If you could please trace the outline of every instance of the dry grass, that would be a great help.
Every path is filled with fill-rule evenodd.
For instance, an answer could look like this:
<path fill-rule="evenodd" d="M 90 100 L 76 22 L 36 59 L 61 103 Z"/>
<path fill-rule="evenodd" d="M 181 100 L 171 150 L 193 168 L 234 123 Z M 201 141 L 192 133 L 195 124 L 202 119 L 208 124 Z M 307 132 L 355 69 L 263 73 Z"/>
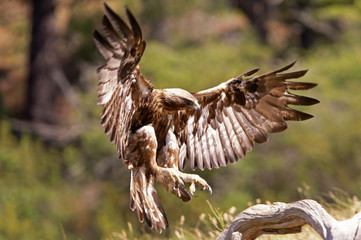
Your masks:
<path fill-rule="evenodd" d="M 234 218 L 239 212 L 236 207 L 232 207 L 227 211 L 223 211 L 213 206 L 207 201 L 210 208 L 209 213 L 201 213 L 198 220 L 194 227 L 189 227 L 185 225 L 186 220 L 184 216 L 181 216 L 174 231 L 169 238 L 161 235 L 156 236 L 147 234 L 140 234 L 134 231 L 131 223 L 128 223 L 128 229 L 124 229 L 120 232 L 110 234 L 106 240 L 154 239 L 152 240 L 163 239 L 178 239 L 182 240 L 189 239 L 205 239 L 203 240 L 215 239 Z M 337 190 L 329 193 L 323 198 L 320 201 L 324 208 L 337 220 L 344 220 L 349 218 L 361 210 L 361 201 L 356 197 L 349 197 L 346 193 L 341 190 Z M 302 228 L 302 232 L 297 234 L 281 235 L 263 235 L 256 239 L 265 240 L 295 240 L 302 239 L 317 240 L 322 239 L 310 226 L 306 225 Z M 307 187 L 306 190 L 300 188 L 299 190 L 303 195 L 307 195 Z M 260 205 L 261 201 L 258 198 L 255 203 Z M 270 204 L 272 203 L 266 200 L 265 204 Z M 249 203 L 250 206 L 255 204 Z"/>

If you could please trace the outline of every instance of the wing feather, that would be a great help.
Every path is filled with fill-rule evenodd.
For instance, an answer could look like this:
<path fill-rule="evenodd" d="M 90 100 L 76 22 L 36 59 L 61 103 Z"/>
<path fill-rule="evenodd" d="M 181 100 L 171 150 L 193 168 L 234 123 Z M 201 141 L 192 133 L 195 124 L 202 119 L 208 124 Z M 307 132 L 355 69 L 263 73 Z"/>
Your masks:
<path fill-rule="evenodd" d="M 179 163 L 180 169 L 184 169 L 186 161 L 187 147 L 186 143 L 182 143 L 179 151 Z"/>
<path fill-rule="evenodd" d="M 203 169 L 205 168 L 209 169 L 213 168 L 211 166 L 212 162 L 210 160 L 210 150 L 208 145 L 208 141 L 206 131 L 201 137 L 200 141 L 201 143 L 201 149 L 200 149 L 203 159 Z M 208 160 L 209 158 L 209 162 Z"/>
<path fill-rule="evenodd" d="M 130 40 L 134 38 L 134 34 L 124 21 L 110 8 L 108 6 L 105 2 L 104 4 L 104 8 L 105 8 L 106 15 L 112 23 L 116 29 L 118 31 L 122 32 L 128 40 Z"/>
<path fill-rule="evenodd" d="M 247 118 L 245 114 L 243 114 L 242 110 L 238 111 L 234 111 L 234 113 L 238 121 L 247 135 L 247 137 L 249 141 L 249 145 L 246 150 L 248 151 L 252 150 L 254 146 L 254 142 L 259 143 L 263 143 L 267 141 L 267 134 L 263 129 L 262 127 L 258 127 L 257 125 Z"/>
<path fill-rule="evenodd" d="M 195 136 L 193 135 L 194 123 L 194 115 L 191 115 L 187 122 L 186 141 L 187 139 L 187 155 L 190 160 L 191 165 L 191 169 L 195 169 L 195 139 L 194 141 Z"/>
<path fill-rule="evenodd" d="M 213 139 L 215 140 L 216 146 L 216 150 L 217 154 L 218 162 L 220 166 L 225 166 L 227 165 L 227 161 L 224 150 L 222 145 L 221 140 L 218 129 L 215 129 L 214 132 Z"/>
<path fill-rule="evenodd" d="M 238 120 L 236 116 L 235 111 L 232 111 L 231 107 L 230 107 L 226 109 L 226 110 L 230 120 L 231 120 L 230 126 L 232 126 L 234 134 L 237 138 L 240 148 L 239 150 L 243 150 L 237 154 L 238 158 L 242 158 L 245 156 L 246 152 L 250 151 L 252 148 L 252 144 L 250 140 L 248 134 L 247 136 L 247 131 L 243 128 L 241 124 Z"/>
<path fill-rule="evenodd" d="M 130 27 L 105 4 L 105 15 L 103 18 L 103 31 L 104 37 L 96 30 L 93 35 L 95 44 L 99 51 L 106 61 L 106 65 L 99 68 L 97 72 L 99 81 L 97 89 L 98 97 L 98 104 L 103 105 L 103 109 L 101 117 L 105 133 L 109 135 L 111 141 L 116 143 L 120 159 L 124 159 L 125 148 L 128 142 L 128 136 L 134 123 L 139 115 L 140 110 L 150 97 L 153 87 L 141 74 L 138 65 L 145 48 L 145 43 L 142 39 L 141 29 L 131 13 L 127 8 L 126 12 L 130 25 Z"/>
<path fill-rule="evenodd" d="M 116 33 L 109 20 L 107 16 L 104 16 L 103 19 L 102 24 L 103 22 L 103 32 L 110 44 L 114 49 L 118 51 L 118 55 L 115 56 L 122 56 L 119 54 L 123 53 L 123 48 L 126 48 L 126 44 L 122 38 Z"/>
<path fill-rule="evenodd" d="M 235 129 L 236 128 L 237 130 L 237 127 L 232 120 L 232 119 L 228 111 L 229 107 L 225 107 L 223 113 L 222 111 L 223 116 L 224 122 L 223 122 L 228 135 L 229 141 L 230 139 L 231 146 L 238 159 L 238 158 L 242 158 L 244 156 L 243 149 L 238 139 L 237 133 Z"/>
<path fill-rule="evenodd" d="M 216 146 L 215 143 L 213 134 L 214 129 L 212 127 L 208 127 L 205 136 L 207 144 L 209 159 L 209 168 L 207 169 L 215 168 L 219 168 L 219 164 L 217 160 Z M 204 158 L 207 159 L 207 157 Z"/>
<path fill-rule="evenodd" d="M 196 117 L 195 112 L 185 118 L 181 116 L 188 113 L 179 113 L 177 121 L 184 118 L 187 124 L 177 124 L 177 126 L 188 126 L 184 128 L 174 128 L 178 135 L 183 134 L 178 143 L 185 149 L 191 169 L 217 168 L 234 162 L 243 157 L 254 148 L 255 143 L 265 143 L 268 138 L 268 133 L 279 132 L 287 128 L 286 121 L 291 120 L 301 121 L 311 118 L 309 114 L 293 109 L 288 105 L 299 105 L 306 106 L 318 103 L 316 99 L 291 93 L 287 90 L 305 90 L 317 86 L 313 83 L 293 82 L 286 80 L 300 78 L 306 74 L 307 70 L 283 73 L 295 64 L 294 62 L 286 66 L 272 72 L 253 77 L 248 77 L 258 71 L 257 69 L 241 74 L 234 78 L 213 88 L 195 93 L 194 94 L 202 108 L 201 115 Z M 185 157 L 179 166 L 181 169 L 185 168 Z"/>
<path fill-rule="evenodd" d="M 107 60 L 111 58 L 113 54 L 113 50 L 110 44 L 103 38 L 99 32 L 95 30 L 93 34 L 93 38 L 97 48 L 103 57 Z"/>
<path fill-rule="evenodd" d="M 137 43 L 140 44 L 142 40 L 142 33 L 140 28 L 136 20 L 132 14 L 127 7 L 125 8 L 127 16 L 129 20 L 132 30 L 132 31 L 134 34 L 134 38 Z"/>
<path fill-rule="evenodd" d="M 202 143 L 202 139 L 198 139 L 198 141 L 195 141 L 195 149 L 196 165 L 200 170 L 204 170 L 203 159 L 203 155 L 202 150 L 203 150 L 201 145 Z"/>
<path fill-rule="evenodd" d="M 230 141 L 226 127 L 226 126 L 224 123 L 223 113 L 221 112 L 220 112 L 219 116 L 219 121 L 217 121 L 217 127 L 220 138 L 220 141 L 224 150 L 226 161 L 226 163 L 230 162 L 234 162 L 237 161 L 237 158 L 232 148 L 231 141 Z"/>

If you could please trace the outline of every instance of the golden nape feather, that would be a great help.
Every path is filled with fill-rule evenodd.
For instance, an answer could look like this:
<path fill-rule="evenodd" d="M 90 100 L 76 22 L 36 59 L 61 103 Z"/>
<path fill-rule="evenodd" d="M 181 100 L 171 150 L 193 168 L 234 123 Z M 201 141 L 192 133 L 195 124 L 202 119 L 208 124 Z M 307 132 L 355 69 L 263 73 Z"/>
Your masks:
<path fill-rule="evenodd" d="M 140 221 L 145 221 L 149 227 L 159 232 L 167 228 L 168 222 L 154 185 L 156 181 L 185 202 L 189 202 L 192 198 L 197 186 L 203 190 L 213 191 L 207 182 L 195 174 L 188 174 L 181 171 L 188 165 L 192 169 L 218 168 L 237 161 L 253 149 L 256 143 L 265 143 L 269 133 L 284 131 L 287 127 L 286 121 L 293 120 L 299 121 L 311 118 L 309 114 L 293 109 L 288 105 L 302 105 L 306 106 L 316 104 L 318 100 L 292 93 L 288 90 L 305 90 L 315 87 L 316 84 L 288 80 L 302 77 L 307 71 L 284 72 L 293 67 L 294 63 L 272 72 L 252 77 L 259 69 L 252 70 L 239 75 L 215 87 L 192 94 L 183 89 L 154 89 L 153 85 L 141 74 L 139 64 L 146 45 L 139 25 L 130 11 L 126 9 L 128 25 L 105 4 L 105 15 L 103 19 L 103 36 L 96 30 L 93 35 L 96 46 L 101 54 L 106 59 L 106 64 L 98 69 L 98 104 L 103 105 L 102 122 L 105 132 L 116 145 L 120 159 L 124 162 L 131 174 L 130 191 L 130 209 L 136 212 Z M 190 183 L 189 189 L 186 189 L 185 183 Z"/>

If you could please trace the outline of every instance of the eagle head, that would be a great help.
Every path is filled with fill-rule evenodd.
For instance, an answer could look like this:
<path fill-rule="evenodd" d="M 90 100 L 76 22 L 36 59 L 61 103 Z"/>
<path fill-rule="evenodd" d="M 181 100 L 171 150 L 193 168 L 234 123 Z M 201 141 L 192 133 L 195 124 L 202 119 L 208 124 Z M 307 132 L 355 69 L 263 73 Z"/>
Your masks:
<path fill-rule="evenodd" d="M 162 105 L 164 110 L 171 112 L 179 110 L 195 110 L 199 114 L 201 110 L 201 106 L 199 105 L 198 101 L 192 94 L 185 90 L 177 88 L 172 88 L 170 89 L 164 89 L 162 93 L 161 100 Z"/>

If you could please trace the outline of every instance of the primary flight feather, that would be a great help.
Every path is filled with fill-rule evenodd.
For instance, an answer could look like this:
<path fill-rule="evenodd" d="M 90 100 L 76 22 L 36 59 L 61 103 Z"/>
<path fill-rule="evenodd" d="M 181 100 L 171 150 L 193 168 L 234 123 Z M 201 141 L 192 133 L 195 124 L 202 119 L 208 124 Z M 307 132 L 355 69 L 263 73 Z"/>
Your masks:
<path fill-rule="evenodd" d="M 129 26 L 105 4 L 105 15 L 103 19 L 103 37 L 98 31 L 94 31 L 94 41 L 99 51 L 108 63 L 98 69 L 98 104 L 103 105 L 102 124 L 111 141 L 116 144 L 119 156 L 130 171 L 130 208 L 136 212 L 140 221 L 144 221 L 153 229 L 160 232 L 168 226 L 167 218 L 154 187 L 155 182 L 159 182 L 168 190 L 186 202 L 191 201 L 196 185 L 211 192 L 211 188 L 204 179 L 195 174 L 189 174 L 181 172 L 187 164 L 193 169 L 218 168 L 237 161 L 254 148 L 254 144 L 267 141 L 267 134 L 286 130 L 288 120 L 305 120 L 311 118 L 309 114 L 291 108 L 287 105 L 312 105 L 319 102 L 315 99 L 294 94 L 288 90 L 307 90 L 317 85 L 313 83 L 294 82 L 286 80 L 302 77 L 307 71 L 303 70 L 285 73 L 294 63 L 272 72 L 257 76 L 251 77 L 258 69 L 241 74 L 213 88 L 195 93 L 190 93 L 182 89 L 155 89 L 140 71 L 139 63 L 146 46 L 140 27 L 131 12 L 126 8 Z M 185 187 L 185 181 L 190 183 L 189 191 Z"/>

